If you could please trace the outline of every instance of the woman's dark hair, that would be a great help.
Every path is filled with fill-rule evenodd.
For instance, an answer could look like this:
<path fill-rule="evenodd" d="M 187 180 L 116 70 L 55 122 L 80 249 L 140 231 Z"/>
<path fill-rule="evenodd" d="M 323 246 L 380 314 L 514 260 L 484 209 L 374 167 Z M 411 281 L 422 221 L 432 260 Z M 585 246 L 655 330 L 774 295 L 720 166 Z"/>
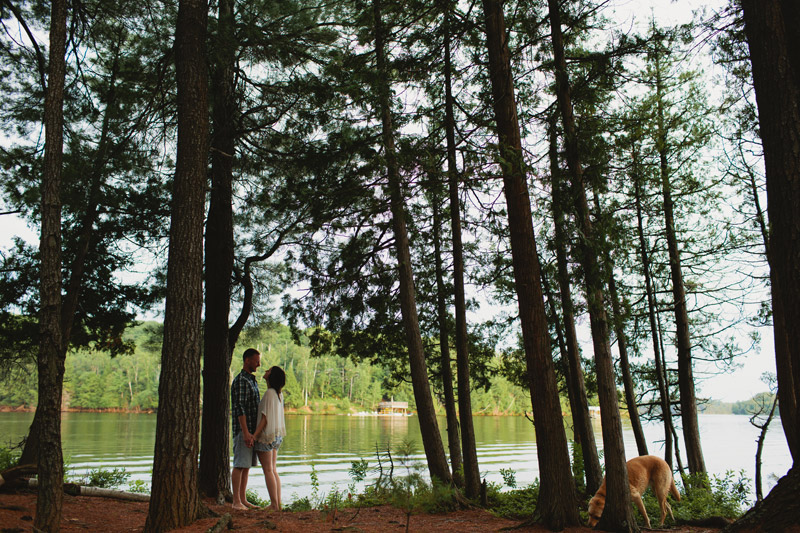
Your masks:
<path fill-rule="evenodd" d="M 286 377 L 285 373 L 279 366 L 274 366 L 270 368 L 270 373 L 268 377 L 268 387 L 275 389 L 278 395 L 280 395 L 282 389 L 285 385 L 286 381 Z"/>

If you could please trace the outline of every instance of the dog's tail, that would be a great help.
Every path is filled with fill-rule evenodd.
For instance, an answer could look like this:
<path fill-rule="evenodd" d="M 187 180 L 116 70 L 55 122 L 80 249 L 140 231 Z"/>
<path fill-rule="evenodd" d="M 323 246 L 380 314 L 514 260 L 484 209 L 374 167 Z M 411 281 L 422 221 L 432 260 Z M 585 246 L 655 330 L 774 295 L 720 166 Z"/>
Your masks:
<path fill-rule="evenodd" d="M 673 477 L 671 477 L 671 481 L 669 491 L 670 493 L 676 501 L 680 501 L 681 499 L 680 494 L 677 488 Z"/>

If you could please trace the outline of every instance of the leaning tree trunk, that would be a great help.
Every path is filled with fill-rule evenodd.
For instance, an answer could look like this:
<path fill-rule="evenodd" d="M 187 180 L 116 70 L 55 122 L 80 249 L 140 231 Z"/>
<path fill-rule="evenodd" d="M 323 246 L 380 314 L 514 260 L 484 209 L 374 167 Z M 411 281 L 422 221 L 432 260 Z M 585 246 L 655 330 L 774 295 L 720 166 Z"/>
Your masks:
<path fill-rule="evenodd" d="M 378 76 L 376 89 L 378 93 L 390 200 L 398 268 L 400 302 L 410 361 L 411 377 L 423 444 L 431 477 L 447 485 L 452 484 L 452 478 L 447 462 L 435 413 L 428 377 L 417 312 L 408 236 L 405 220 L 406 215 L 401 187 L 399 170 L 395 152 L 390 102 L 390 87 L 385 54 L 385 31 L 382 21 L 380 0 L 373 0 L 376 61 Z"/>
<path fill-rule="evenodd" d="M 208 152 L 207 80 L 205 44 L 208 7 L 207 0 L 180 0 L 175 36 L 178 116 L 178 126 L 176 168 L 173 190 L 161 372 L 159 386 L 159 403 L 154 454 L 152 491 L 145 532 L 159 532 L 179 528 L 192 522 L 200 516 L 201 505 L 198 487 L 198 469 L 200 401 L 200 363 L 203 262 L 203 230 L 207 156 Z"/>
<path fill-rule="evenodd" d="M 567 237 L 563 198 L 568 197 L 564 190 L 558 160 L 557 129 L 556 127 L 558 115 L 554 112 L 549 128 L 549 151 L 552 187 L 551 207 L 554 221 L 554 244 L 556 249 L 559 289 L 563 317 L 567 356 L 567 384 L 570 394 L 573 422 L 580 444 L 583 458 L 587 493 L 594 494 L 601 485 L 603 476 L 599 460 L 592 422 L 589 414 L 587 396 L 576 330 L 567 255 Z"/>
<path fill-rule="evenodd" d="M 229 416 L 231 351 L 229 347 L 229 320 L 231 288 L 234 258 L 232 191 L 236 127 L 236 109 L 234 80 L 235 56 L 234 0 L 220 0 L 216 40 L 216 55 L 211 61 L 212 113 L 213 129 L 210 152 L 211 166 L 211 187 L 205 238 L 205 322 L 203 336 L 203 395 L 202 428 L 199 468 L 200 491 L 205 495 L 220 500 L 231 499 L 230 456 L 229 445 L 230 427 Z"/>
<path fill-rule="evenodd" d="M 639 416 L 627 348 L 627 337 L 624 330 L 624 321 L 614 273 L 614 266 L 610 253 L 606 247 L 604 255 L 609 296 L 612 308 L 614 332 L 616 336 L 619 355 L 619 363 L 624 389 L 626 404 L 639 456 L 648 455 L 647 443 Z M 606 216 L 602 210 L 599 197 L 599 192 L 595 187 L 593 197 L 596 216 L 600 221 Z"/>
<path fill-rule="evenodd" d="M 648 315 L 653 347 L 657 387 L 659 392 L 662 416 L 664 425 L 665 461 L 672 467 L 673 462 L 672 429 L 672 415 L 665 369 L 661 363 L 660 337 L 656 317 L 656 302 L 651 280 L 648 248 L 644 233 L 644 229 L 641 200 L 642 193 L 636 155 L 634 152 L 634 173 L 633 177 L 635 188 L 635 200 L 637 216 L 637 225 L 641 258 L 648 308 Z"/>
<path fill-rule="evenodd" d="M 441 374 L 442 386 L 447 425 L 446 429 L 447 433 L 453 479 L 456 487 L 464 488 L 464 480 L 461 473 L 463 462 L 462 458 L 458 417 L 454 392 L 449 339 L 449 330 L 447 316 L 446 293 L 444 278 L 444 271 L 440 236 L 442 223 L 438 190 L 432 197 L 433 222 L 434 228 L 433 234 L 437 303 L 437 317 L 439 329 L 439 340 L 442 370 Z M 433 185 L 434 189 L 438 189 L 439 183 Z"/>
<path fill-rule="evenodd" d="M 445 86 L 445 122 L 447 153 L 447 173 L 448 177 L 453 255 L 453 272 L 455 323 L 455 343 L 456 347 L 458 399 L 466 495 L 470 498 L 478 497 L 480 488 L 480 476 L 472 415 L 470 378 L 464 276 L 464 266 L 459 193 L 459 175 L 456 163 L 455 121 L 454 114 L 454 98 L 452 94 L 452 74 L 450 40 L 450 30 L 451 6 L 445 15 L 446 30 L 444 56 Z"/>
<path fill-rule="evenodd" d="M 759 115 L 760 133 L 764 149 L 769 222 L 771 228 L 769 261 L 770 259 L 778 389 L 782 424 L 795 464 L 800 457 L 800 328 L 796 327 L 800 319 L 800 229 L 797 207 L 800 197 L 800 56 L 797 45 L 800 34 L 800 13 L 795 2 L 784 0 L 766 0 L 762 2 L 744 0 L 742 4 L 747 38 L 749 46 Z"/>
<path fill-rule="evenodd" d="M 568 448 L 560 406 L 542 293 L 540 268 L 533 229 L 530 199 L 523 164 L 523 156 L 504 17 L 501 0 L 483 0 L 492 97 L 497 128 L 504 188 L 508 212 L 512 260 L 534 418 L 540 473 L 540 494 L 535 517 L 553 531 L 579 524 L 574 481 L 571 474 Z"/>
<path fill-rule="evenodd" d="M 700 437 L 699 425 L 697 415 L 697 404 L 692 366 L 691 343 L 688 314 L 681 262 L 674 220 L 674 204 L 667 158 L 666 128 L 663 107 L 663 86 L 658 55 L 656 61 L 657 120 L 659 141 L 657 145 L 659 154 L 665 228 L 671 276 L 675 318 L 678 367 L 678 380 L 685 447 L 689 472 L 694 474 L 706 472 Z"/>
<path fill-rule="evenodd" d="M 44 120 L 45 130 L 45 149 L 42 180 L 40 257 L 41 267 L 38 375 L 38 399 L 37 412 L 39 416 L 37 461 L 39 482 L 34 529 L 42 531 L 59 531 L 63 498 L 63 459 L 61 441 L 61 405 L 64 369 L 64 341 L 61 326 L 61 181 L 63 154 L 63 101 L 66 67 L 65 63 L 67 6 L 65 0 L 53 0 L 51 7 L 48 83 L 45 94 Z"/>
<path fill-rule="evenodd" d="M 555 64 L 557 98 L 564 128 L 567 165 L 571 174 L 576 215 L 580 233 L 580 252 L 586 287 L 586 294 L 594 349 L 601 414 L 601 419 L 606 465 L 606 484 L 607 490 L 606 505 L 598 527 L 602 529 L 617 531 L 634 531 L 638 530 L 632 514 L 621 421 L 618 404 L 609 337 L 608 319 L 605 309 L 601 271 L 597 261 L 596 235 L 590 217 L 578 147 L 578 142 L 566 64 L 558 0 L 548 0 Z"/>

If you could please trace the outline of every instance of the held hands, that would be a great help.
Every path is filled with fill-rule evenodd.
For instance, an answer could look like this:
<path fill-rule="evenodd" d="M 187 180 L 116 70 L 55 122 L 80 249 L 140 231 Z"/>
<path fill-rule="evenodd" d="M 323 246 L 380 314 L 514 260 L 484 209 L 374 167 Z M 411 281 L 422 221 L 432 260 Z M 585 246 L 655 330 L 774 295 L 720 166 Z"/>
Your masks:
<path fill-rule="evenodd" d="M 255 437 L 254 435 L 249 433 L 250 432 L 245 432 L 244 437 L 244 441 L 246 445 L 248 448 L 252 448 L 254 445 Z"/>

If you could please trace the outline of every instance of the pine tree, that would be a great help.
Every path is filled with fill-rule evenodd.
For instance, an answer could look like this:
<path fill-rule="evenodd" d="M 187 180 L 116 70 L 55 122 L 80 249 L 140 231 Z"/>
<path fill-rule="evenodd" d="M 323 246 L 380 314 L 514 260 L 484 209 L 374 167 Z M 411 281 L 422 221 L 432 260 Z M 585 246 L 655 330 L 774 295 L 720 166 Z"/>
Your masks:
<path fill-rule="evenodd" d="M 208 6 L 207 0 L 180 0 L 175 36 L 178 118 L 176 169 L 172 208 L 161 376 L 159 382 L 159 407 L 156 431 L 152 491 L 145 531 L 158 532 L 178 528 L 193 522 L 200 516 L 201 508 L 198 482 L 199 424 L 202 288 L 202 254 L 206 164 L 208 153 L 208 135 L 206 51 L 205 47 Z"/>

